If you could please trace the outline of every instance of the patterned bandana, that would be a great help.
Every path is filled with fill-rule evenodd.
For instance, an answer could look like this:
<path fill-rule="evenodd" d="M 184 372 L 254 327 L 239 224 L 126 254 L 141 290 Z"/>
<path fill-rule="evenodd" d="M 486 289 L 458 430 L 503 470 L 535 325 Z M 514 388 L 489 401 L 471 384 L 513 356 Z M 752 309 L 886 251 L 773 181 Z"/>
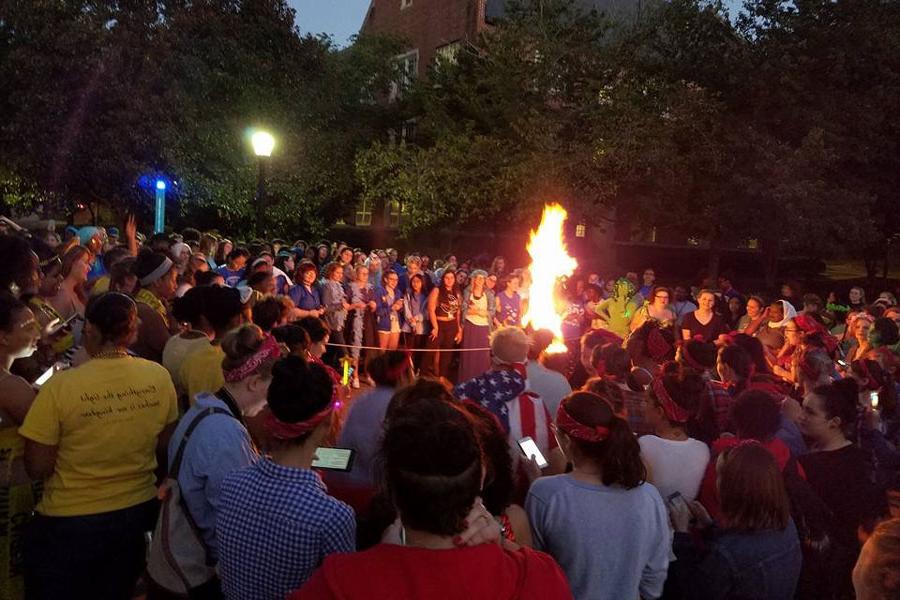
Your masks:
<path fill-rule="evenodd" d="M 258 369 L 260 365 L 271 358 L 279 358 L 281 355 L 281 349 L 278 343 L 273 336 L 268 335 L 259 348 L 252 356 L 241 365 L 231 370 L 224 371 L 224 378 L 226 382 L 232 383 L 241 381 Z"/>
<path fill-rule="evenodd" d="M 564 404 L 561 403 L 557 411 L 556 420 L 557 427 L 569 436 L 577 440 L 585 442 L 594 443 L 600 442 L 608 438 L 610 431 L 608 427 L 599 425 L 595 426 L 587 426 L 575 420 L 566 410 Z"/>
<path fill-rule="evenodd" d="M 671 396 L 664 386 L 662 378 L 656 378 L 651 382 L 651 387 L 666 417 L 670 422 L 678 424 L 684 424 L 689 420 L 690 416 L 689 412 L 674 402 Z"/>

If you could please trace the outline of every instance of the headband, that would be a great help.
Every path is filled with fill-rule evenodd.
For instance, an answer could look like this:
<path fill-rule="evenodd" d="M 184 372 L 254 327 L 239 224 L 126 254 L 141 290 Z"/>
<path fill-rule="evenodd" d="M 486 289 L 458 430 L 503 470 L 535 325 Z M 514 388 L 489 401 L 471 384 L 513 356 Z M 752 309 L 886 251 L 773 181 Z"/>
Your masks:
<path fill-rule="evenodd" d="M 275 414 L 270 411 L 267 416 L 264 425 L 267 431 L 275 438 L 281 440 L 292 440 L 297 438 L 312 431 L 321 423 L 330 416 L 335 408 L 335 403 L 330 402 L 324 409 L 305 420 L 293 423 L 280 420 Z"/>
<path fill-rule="evenodd" d="M 687 343 L 681 346 L 681 355 L 685 362 L 692 368 L 699 371 L 704 371 L 708 369 L 701 365 L 689 352 Z"/>
<path fill-rule="evenodd" d="M 682 424 L 687 422 L 690 417 L 690 413 L 676 403 L 674 401 L 666 388 L 661 378 L 655 378 L 651 383 L 651 387 L 667 419 L 673 423 Z"/>
<path fill-rule="evenodd" d="M 223 370 L 224 377 L 225 381 L 233 383 L 238 382 L 244 379 L 254 372 L 262 363 L 271 358 L 278 358 L 282 355 L 280 346 L 273 336 L 268 335 L 259 348 L 253 355 L 240 366 L 230 370 Z"/>
<path fill-rule="evenodd" d="M 566 410 L 564 404 L 561 403 L 557 411 L 556 420 L 557 427 L 571 437 L 580 441 L 594 443 L 601 442 L 609 437 L 610 431 L 608 427 L 599 425 L 595 426 L 587 426 L 575 420 Z"/>
<path fill-rule="evenodd" d="M 158 280 L 170 270 L 174 263 L 168 257 L 164 257 L 163 262 L 152 271 L 140 279 L 139 281 L 142 286 L 148 285 Z"/>

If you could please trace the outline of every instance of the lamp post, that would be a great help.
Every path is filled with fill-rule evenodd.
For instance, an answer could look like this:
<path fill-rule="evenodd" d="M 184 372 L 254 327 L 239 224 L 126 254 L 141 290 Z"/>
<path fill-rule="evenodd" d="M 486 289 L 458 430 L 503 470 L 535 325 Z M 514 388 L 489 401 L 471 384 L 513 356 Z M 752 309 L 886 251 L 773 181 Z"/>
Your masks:
<path fill-rule="evenodd" d="M 165 211 L 165 194 L 167 186 L 166 182 L 159 178 L 155 183 L 155 208 L 154 233 L 161 233 L 164 231 Z"/>
<path fill-rule="evenodd" d="M 258 181 L 256 197 L 256 232 L 258 236 L 262 236 L 263 232 L 263 223 L 266 205 L 266 165 L 269 157 L 270 157 L 275 144 L 275 138 L 269 133 L 262 130 L 256 130 L 251 137 L 251 142 L 254 152 L 258 159 Z"/>

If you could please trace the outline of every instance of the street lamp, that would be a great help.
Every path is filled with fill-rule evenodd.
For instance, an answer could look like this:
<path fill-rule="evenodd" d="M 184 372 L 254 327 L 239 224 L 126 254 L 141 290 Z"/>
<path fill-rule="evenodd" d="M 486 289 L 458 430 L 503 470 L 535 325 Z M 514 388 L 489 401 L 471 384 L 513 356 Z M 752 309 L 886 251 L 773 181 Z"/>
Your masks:
<path fill-rule="evenodd" d="M 271 154 L 275 144 L 275 138 L 269 133 L 262 130 L 257 130 L 251 136 L 251 143 L 253 147 L 254 153 L 258 158 L 258 179 L 256 203 L 257 214 L 256 215 L 256 231 L 258 236 L 262 236 L 263 230 L 263 222 L 266 203 L 266 188 L 265 184 L 266 170 L 266 163 Z"/>
<path fill-rule="evenodd" d="M 165 194 L 167 185 L 164 179 L 157 179 L 155 183 L 155 208 L 154 233 L 161 233 L 164 231 L 165 209 Z"/>

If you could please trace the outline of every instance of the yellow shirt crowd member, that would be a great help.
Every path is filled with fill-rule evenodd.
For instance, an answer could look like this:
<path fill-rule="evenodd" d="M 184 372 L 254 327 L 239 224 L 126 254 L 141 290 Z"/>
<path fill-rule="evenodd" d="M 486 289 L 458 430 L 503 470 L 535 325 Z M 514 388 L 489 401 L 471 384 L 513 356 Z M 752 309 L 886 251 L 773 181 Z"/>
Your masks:
<path fill-rule="evenodd" d="M 45 516 L 79 516 L 120 510 L 148 501 L 156 496 L 155 479 L 157 437 L 162 430 L 177 419 L 177 398 L 170 376 L 162 366 L 139 358 L 125 357 L 93 359 L 80 366 L 55 374 L 42 387 L 19 430 L 22 436 L 37 443 L 58 447 L 55 470 L 47 481 L 37 511 Z"/>
<path fill-rule="evenodd" d="M 187 392 L 189 404 L 193 406 L 197 394 L 204 392 L 215 393 L 224 386 L 224 378 L 222 370 L 222 361 L 226 356 L 218 344 L 208 344 L 191 352 L 184 361 L 180 371 L 180 379 Z"/>

